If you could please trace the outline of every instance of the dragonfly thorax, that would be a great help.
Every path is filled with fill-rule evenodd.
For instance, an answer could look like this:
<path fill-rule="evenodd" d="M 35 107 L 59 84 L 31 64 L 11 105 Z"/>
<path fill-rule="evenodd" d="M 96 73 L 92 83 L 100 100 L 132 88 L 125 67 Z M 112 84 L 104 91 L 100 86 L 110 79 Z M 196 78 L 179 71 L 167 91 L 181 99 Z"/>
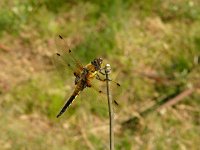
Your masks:
<path fill-rule="evenodd" d="M 102 58 L 96 58 L 90 63 L 95 66 L 96 71 L 100 70 L 101 68 L 101 67 L 103 60 Z"/>

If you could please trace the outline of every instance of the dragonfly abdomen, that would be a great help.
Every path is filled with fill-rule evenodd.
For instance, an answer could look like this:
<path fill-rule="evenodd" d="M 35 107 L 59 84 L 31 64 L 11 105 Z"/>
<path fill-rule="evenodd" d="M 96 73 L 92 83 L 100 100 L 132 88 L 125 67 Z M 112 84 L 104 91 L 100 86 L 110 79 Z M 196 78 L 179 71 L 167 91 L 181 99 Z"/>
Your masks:
<path fill-rule="evenodd" d="M 57 118 L 61 116 L 66 110 L 75 98 L 77 96 L 72 95 L 67 102 L 63 107 L 57 116 Z"/>
<path fill-rule="evenodd" d="M 79 94 L 81 90 L 79 88 L 81 87 L 78 87 L 78 84 L 77 86 L 70 98 L 68 100 L 63 107 L 57 116 L 57 118 L 61 116 L 63 114 L 73 101 Z"/>

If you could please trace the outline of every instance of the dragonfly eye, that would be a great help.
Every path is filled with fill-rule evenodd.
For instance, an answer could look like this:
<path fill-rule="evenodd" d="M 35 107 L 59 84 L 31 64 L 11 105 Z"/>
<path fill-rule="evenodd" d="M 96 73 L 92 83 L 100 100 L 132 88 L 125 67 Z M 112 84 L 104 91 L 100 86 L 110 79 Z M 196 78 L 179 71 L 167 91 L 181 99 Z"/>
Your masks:
<path fill-rule="evenodd" d="M 102 58 L 98 58 L 100 64 L 102 64 L 103 60 Z"/>
<path fill-rule="evenodd" d="M 98 70 L 102 67 L 101 66 L 103 59 L 101 58 L 97 58 L 95 59 L 91 62 L 96 68 L 96 70 Z"/>

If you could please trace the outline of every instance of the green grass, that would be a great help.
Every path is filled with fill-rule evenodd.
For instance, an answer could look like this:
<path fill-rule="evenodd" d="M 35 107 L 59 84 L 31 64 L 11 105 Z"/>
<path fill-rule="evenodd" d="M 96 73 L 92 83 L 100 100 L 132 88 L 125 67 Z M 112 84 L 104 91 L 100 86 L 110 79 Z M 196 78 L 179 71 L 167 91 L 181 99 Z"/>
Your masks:
<path fill-rule="evenodd" d="M 112 67 L 112 74 L 122 86 L 123 93 L 117 100 L 120 105 L 120 110 L 116 112 L 116 125 L 120 125 L 124 120 L 153 105 L 158 100 L 196 84 L 199 79 L 200 39 L 200 9 L 198 0 L 186 1 L 167 1 L 155 0 L 133 1 L 115 1 L 111 0 L 105 1 L 93 0 L 65 1 L 43 0 L 39 1 L 29 0 L 15 0 L 11 2 L 0 1 L 0 61 L 0 67 L 4 69 L 0 74 L 0 132 L 0 144 L 2 150 L 11 149 L 17 150 L 26 149 L 50 150 L 65 149 L 104 149 L 108 147 L 108 117 L 106 101 L 101 103 L 102 98 L 88 89 L 77 99 L 60 119 L 56 119 L 56 115 L 72 92 L 74 79 L 70 76 L 66 76 L 64 82 L 58 75 L 51 62 L 51 56 L 56 47 L 54 40 L 59 34 L 71 41 L 71 47 L 82 62 L 86 64 L 96 57 L 103 57 L 106 63 L 110 63 Z M 193 94 L 174 106 L 159 113 L 155 112 L 140 120 L 141 123 L 134 132 L 121 129 L 116 129 L 116 149 L 122 150 L 141 149 L 198 149 L 200 117 L 199 89 Z M 158 76 L 160 80 L 150 79 L 148 75 Z M 2 50 L 1 45 L 8 47 L 9 51 Z M 113 90 L 113 94 L 120 94 L 119 90 Z"/>

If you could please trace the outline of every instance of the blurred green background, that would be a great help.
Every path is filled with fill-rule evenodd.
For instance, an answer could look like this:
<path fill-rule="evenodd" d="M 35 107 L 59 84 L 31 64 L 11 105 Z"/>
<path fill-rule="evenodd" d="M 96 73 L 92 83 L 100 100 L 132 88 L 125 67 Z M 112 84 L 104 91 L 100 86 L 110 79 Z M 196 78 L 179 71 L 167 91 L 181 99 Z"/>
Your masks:
<path fill-rule="evenodd" d="M 68 111 L 59 119 L 55 117 L 63 104 L 65 95 L 71 94 L 72 90 L 73 76 L 69 76 L 65 82 L 58 76 L 51 60 L 53 54 L 56 48 L 55 39 L 59 34 L 63 35 L 71 44 L 77 55 L 85 65 L 94 58 L 100 56 L 110 63 L 113 69 L 113 75 L 122 84 L 123 94 L 118 98 L 119 108 L 115 114 L 115 146 L 117 150 L 148 149 L 169 150 L 173 149 L 182 150 L 188 149 L 195 150 L 199 149 L 200 133 L 200 90 L 196 88 L 191 95 L 183 97 L 182 101 L 173 106 L 151 113 L 147 116 L 140 116 L 137 128 L 122 127 L 122 123 L 128 119 L 139 115 L 139 113 L 158 103 L 163 99 L 180 94 L 184 90 L 190 89 L 198 84 L 200 75 L 200 0 L 145 0 L 141 1 L 131 0 L 106 0 L 74 0 L 15 0 L 11 1 L 1 0 L 0 5 L 0 125 L 0 150 L 7 150 L 68 150 L 95 150 L 108 149 L 108 116 L 106 103 L 98 103 L 95 96 L 83 96 L 76 100 Z"/>

